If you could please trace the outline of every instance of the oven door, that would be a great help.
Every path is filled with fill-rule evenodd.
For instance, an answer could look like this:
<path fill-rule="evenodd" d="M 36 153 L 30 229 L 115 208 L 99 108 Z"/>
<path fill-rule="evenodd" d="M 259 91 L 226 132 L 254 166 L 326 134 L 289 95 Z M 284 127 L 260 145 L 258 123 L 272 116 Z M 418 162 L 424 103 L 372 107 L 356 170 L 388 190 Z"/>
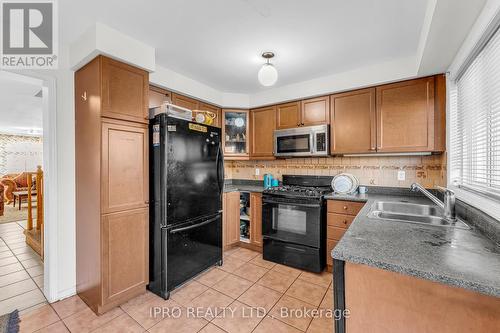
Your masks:
<path fill-rule="evenodd" d="M 263 228 L 262 232 L 264 238 L 285 242 L 319 248 L 321 245 L 322 200 L 300 199 L 292 199 L 275 196 L 264 196 L 263 201 Z"/>

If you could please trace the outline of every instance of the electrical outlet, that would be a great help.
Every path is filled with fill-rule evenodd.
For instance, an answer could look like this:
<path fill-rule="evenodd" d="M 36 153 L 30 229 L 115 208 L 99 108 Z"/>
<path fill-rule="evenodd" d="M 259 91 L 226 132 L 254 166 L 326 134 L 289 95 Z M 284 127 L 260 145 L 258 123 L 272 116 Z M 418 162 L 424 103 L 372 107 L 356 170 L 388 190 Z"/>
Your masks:
<path fill-rule="evenodd" d="M 397 176 L 398 181 L 405 181 L 406 177 L 406 172 L 403 170 L 399 170 Z"/>
<path fill-rule="evenodd" d="M 255 175 L 258 176 L 260 175 L 260 170 L 261 169 L 257 168 L 255 170 Z"/>

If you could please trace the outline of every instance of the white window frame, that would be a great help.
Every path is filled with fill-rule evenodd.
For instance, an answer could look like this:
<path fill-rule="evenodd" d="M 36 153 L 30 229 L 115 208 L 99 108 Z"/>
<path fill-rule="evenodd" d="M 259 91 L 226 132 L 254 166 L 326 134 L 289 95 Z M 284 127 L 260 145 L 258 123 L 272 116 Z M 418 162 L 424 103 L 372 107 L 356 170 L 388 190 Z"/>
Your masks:
<path fill-rule="evenodd" d="M 451 156 L 450 152 L 452 147 L 450 142 L 451 134 L 451 96 L 450 92 L 456 87 L 455 79 L 457 75 L 452 80 L 448 74 L 447 77 L 447 110 L 446 114 L 447 140 L 448 153 L 447 154 L 447 181 L 448 187 L 455 192 L 457 198 L 466 203 L 481 210 L 496 219 L 500 220 L 500 201 L 497 199 L 492 199 L 487 196 L 465 188 L 453 184 L 451 177 Z M 500 16 L 497 12 L 496 16 L 484 30 L 480 39 L 476 42 L 469 55 L 463 62 L 458 72 L 464 72 L 480 52 L 490 39 L 499 26 Z"/>

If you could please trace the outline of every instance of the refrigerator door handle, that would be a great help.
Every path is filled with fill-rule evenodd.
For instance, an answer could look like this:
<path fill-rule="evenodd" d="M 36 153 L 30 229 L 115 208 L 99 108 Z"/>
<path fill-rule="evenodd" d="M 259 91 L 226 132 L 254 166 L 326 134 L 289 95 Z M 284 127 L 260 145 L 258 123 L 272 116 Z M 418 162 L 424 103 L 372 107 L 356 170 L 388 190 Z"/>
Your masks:
<path fill-rule="evenodd" d="M 193 229 L 206 225 L 215 221 L 220 218 L 217 216 L 208 220 L 198 224 L 194 224 L 190 226 L 186 227 L 179 228 L 171 230 L 170 233 L 172 234 L 176 233 Z"/>
<path fill-rule="evenodd" d="M 221 143 L 219 142 L 217 154 L 217 180 L 219 189 L 219 193 L 222 194 L 223 189 L 224 175 L 224 167 L 223 156 L 222 152 Z"/>

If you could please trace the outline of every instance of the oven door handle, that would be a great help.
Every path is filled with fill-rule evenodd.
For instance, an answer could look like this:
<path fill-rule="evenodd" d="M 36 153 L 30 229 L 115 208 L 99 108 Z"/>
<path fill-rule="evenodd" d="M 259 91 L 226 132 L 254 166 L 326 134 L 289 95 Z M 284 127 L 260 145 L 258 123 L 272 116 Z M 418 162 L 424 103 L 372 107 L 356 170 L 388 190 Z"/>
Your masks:
<path fill-rule="evenodd" d="M 308 204 L 293 202 L 285 202 L 275 201 L 266 199 L 264 200 L 263 201 L 263 205 L 266 204 L 279 204 L 290 205 L 294 205 L 302 207 L 306 207 L 315 208 L 321 207 L 321 204 Z"/>
<path fill-rule="evenodd" d="M 201 223 L 191 225 L 191 226 L 174 229 L 169 232 L 172 234 L 176 233 L 193 229 L 206 225 L 215 221 L 220 217 L 217 216 Z"/>

